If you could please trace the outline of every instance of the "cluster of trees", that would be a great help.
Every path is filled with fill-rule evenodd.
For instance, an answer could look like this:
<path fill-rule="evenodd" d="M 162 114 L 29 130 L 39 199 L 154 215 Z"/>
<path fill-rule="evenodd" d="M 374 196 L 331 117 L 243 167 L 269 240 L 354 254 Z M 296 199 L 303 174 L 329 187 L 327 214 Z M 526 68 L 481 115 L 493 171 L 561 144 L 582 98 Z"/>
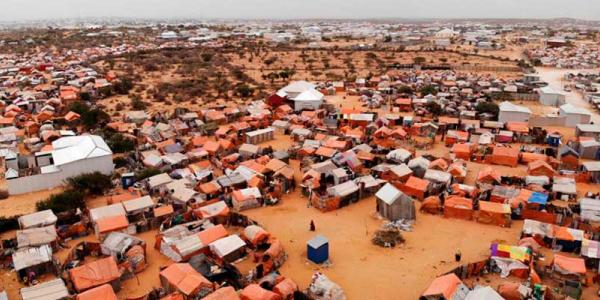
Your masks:
<path fill-rule="evenodd" d="M 41 201 L 36 204 L 36 209 L 39 211 L 50 209 L 55 213 L 63 212 L 79 208 L 80 209 L 85 209 L 85 197 L 89 195 L 102 195 L 112 187 L 111 177 L 98 172 L 94 172 L 73 177 L 66 180 L 66 189 L 61 193 L 52 195 L 45 200 Z"/>
<path fill-rule="evenodd" d="M 81 121 L 84 126 L 88 128 L 93 128 L 102 124 L 110 119 L 109 115 L 99 108 L 92 108 L 86 103 L 81 101 L 77 101 L 72 103 L 69 107 L 69 111 L 70 110 L 77 113 L 81 116 Z"/>

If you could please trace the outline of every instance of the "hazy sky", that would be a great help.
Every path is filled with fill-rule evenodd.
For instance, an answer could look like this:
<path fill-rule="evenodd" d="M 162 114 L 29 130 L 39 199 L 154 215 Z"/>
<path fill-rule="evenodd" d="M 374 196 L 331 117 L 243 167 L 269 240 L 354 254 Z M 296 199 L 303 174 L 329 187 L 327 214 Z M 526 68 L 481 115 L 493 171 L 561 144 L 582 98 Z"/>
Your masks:
<path fill-rule="evenodd" d="M 63 18 L 108 17 L 141 17 L 158 18 L 181 17 L 210 18 L 279 18 L 284 19 L 307 18 L 376 18 L 380 17 L 413 18 L 543 18 L 564 17 L 600 20 L 600 0 L 93 0 L 0 0 L 0 21 L 12 21 Z"/>

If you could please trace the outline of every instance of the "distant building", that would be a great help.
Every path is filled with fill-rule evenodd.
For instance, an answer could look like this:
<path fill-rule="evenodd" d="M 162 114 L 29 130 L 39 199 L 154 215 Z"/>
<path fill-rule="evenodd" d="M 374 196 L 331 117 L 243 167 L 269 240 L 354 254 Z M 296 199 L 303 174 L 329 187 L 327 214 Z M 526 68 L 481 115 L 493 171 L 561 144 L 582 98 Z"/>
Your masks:
<path fill-rule="evenodd" d="M 566 95 L 563 93 L 555 90 L 548 86 L 539 89 L 539 100 L 541 104 L 551 106 L 559 106 L 564 104 L 566 100 Z"/>
<path fill-rule="evenodd" d="M 569 103 L 562 105 L 559 109 L 559 117 L 565 117 L 565 122 L 564 126 L 569 127 L 574 127 L 578 124 L 589 124 L 591 119 L 591 113 L 587 110 L 585 108 L 577 107 Z"/>
<path fill-rule="evenodd" d="M 112 152 L 106 143 L 100 136 L 90 135 L 84 135 L 80 136 L 72 136 L 60 138 L 52 143 L 53 150 L 36 155 L 36 160 L 38 164 L 32 171 L 34 175 L 19 177 L 7 180 L 8 190 L 11 195 L 27 193 L 41 190 L 54 188 L 63 184 L 65 179 L 85 173 L 92 173 L 97 171 L 104 174 L 109 175 L 113 172 L 114 168 L 112 160 Z"/>
<path fill-rule="evenodd" d="M 529 108 L 522 106 L 516 105 L 507 101 L 505 101 L 499 104 L 499 110 L 498 121 L 503 123 L 510 122 L 528 122 L 532 112 Z"/>

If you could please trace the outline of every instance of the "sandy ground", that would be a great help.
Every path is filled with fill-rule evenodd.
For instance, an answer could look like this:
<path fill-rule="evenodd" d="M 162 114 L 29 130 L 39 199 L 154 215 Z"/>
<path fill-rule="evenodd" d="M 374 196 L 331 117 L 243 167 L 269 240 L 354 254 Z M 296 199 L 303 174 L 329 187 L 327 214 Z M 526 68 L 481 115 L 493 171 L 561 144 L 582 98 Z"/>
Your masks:
<path fill-rule="evenodd" d="M 36 203 L 42 200 L 47 199 L 50 195 L 55 194 L 62 192 L 62 188 L 58 187 L 50 190 L 46 190 L 40 191 L 24 194 L 11 196 L 8 198 L 0 201 L 0 216 L 8 217 L 17 215 L 21 215 L 31 213 L 36 211 Z"/>

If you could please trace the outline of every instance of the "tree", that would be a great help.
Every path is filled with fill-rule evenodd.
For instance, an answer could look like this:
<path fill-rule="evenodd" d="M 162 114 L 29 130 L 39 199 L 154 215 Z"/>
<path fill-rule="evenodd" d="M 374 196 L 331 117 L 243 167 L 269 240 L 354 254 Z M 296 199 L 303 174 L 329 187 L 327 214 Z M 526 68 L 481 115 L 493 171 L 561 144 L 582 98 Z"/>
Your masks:
<path fill-rule="evenodd" d="M 440 104 L 434 101 L 429 101 L 431 102 L 427 102 L 425 106 L 429 112 L 435 116 L 437 116 L 441 115 L 442 111 L 442 108 Z"/>
<path fill-rule="evenodd" d="M 434 86 L 430 85 L 427 85 L 420 88 L 419 91 L 420 92 L 422 96 L 428 95 L 430 94 L 435 95 L 437 94 L 437 90 Z"/>
<path fill-rule="evenodd" d="M 79 208 L 80 209 L 84 209 L 85 207 L 84 193 L 80 191 L 70 189 L 61 193 L 52 195 L 47 199 L 43 201 L 37 202 L 36 207 L 37 211 L 47 210 L 49 209 L 56 213 L 63 212 Z"/>
<path fill-rule="evenodd" d="M 405 94 L 413 94 L 414 91 L 413 90 L 410 86 L 404 86 L 404 85 L 398 88 L 398 93 Z"/>
<path fill-rule="evenodd" d="M 127 77 L 123 77 L 118 80 L 114 82 L 113 87 L 116 93 L 123 95 L 125 95 L 129 93 L 129 92 L 133 87 L 133 82 L 131 78 Z"/>
<path fill-rule="evenodd" d="M 134 110 L 142 110 L 146 109 L 146 103 L 142 101 L 140 96 L 138 95 L 136 95 L 131 98 L 131 105 Z"/>
<path fill-rule="evenodd" d="M 245 84 L 241 84 L 236 87 L 236 94 L 237 94 L 241 97 L 245 98 L 250 96 L 253 95 L 254 91 L 254 89 L 249 86 Z"/>
<path fill-rule="evenodd" d="M 67 186 L 71 189 L 83 192 L 87 194 L 94 195 L 101 195 L 111 188 L 112 188 L 112 184 L 111 177 L 96 171 L 92 173 L 87 173 L 66 179 Z"/>
<path fill-rule="evenodd" d="M 498 116 L 499 112 L 499 107 L 496 103 L 492 102 L 480 102 L 476 107 L 476 111 L 478 111 L 480 113 L 489 113 L 495 115 L 493 116 Z"/>
<path fill-rule="evenodd" d="M 148 169 L 144 169 L 135 173 L 136 180 L 139 181 L 162 173 L 159 169 L 153 168 L 146 168 Z"/>

